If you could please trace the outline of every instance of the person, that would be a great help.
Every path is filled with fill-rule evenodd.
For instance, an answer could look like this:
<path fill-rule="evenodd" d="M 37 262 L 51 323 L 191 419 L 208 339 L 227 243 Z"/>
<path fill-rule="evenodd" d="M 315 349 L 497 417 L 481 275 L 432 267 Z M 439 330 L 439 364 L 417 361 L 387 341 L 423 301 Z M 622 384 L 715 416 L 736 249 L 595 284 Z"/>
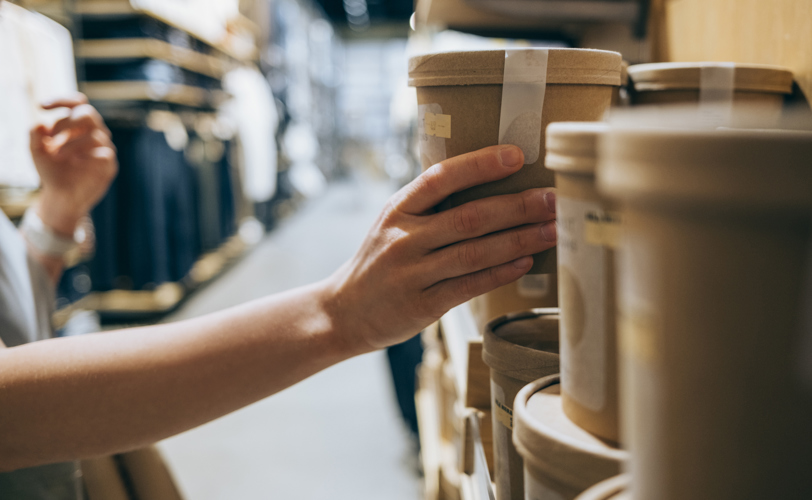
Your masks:
<path fill-rule="evenodd" d="M 0 471 L 110 454 L 135 449 L 202 424 L 278 392 L 327 367 L 351 357 L 405 341 L 442 316 L 449 309 L 473 297 L 518 279 L 531 268 L 532 254 L 551 248 L 556 243 L 555 191 L 551 188 L 481 199 L 439 213 L 433 208 L 454 192 L 509 176 L 523 166 L 523 154 L 516 146 L 494 146 L 437 163 L 391 197 L 353 258 L 325 280 L 191 320 L 82 336 L 51 339 L 0 349 Z M 31 147 L 42 182 L 42 194 L 35 210 L 45 227 L 67 238 L 77 223 L 102 197 L 116 173 L 115 151 L 103 121 L 82 95 L 46 105 L 70 109 L 70 115 L 50 128 L 39 126 L 31 132 Z M 40 265 L 53 282 L 60 275 L 62 263 L 54 256 L 40 254 L 30 240 L 31 265 Z M 6 316 L 19 313 L 3 302 L 0 308 Z M 0 321 L 0 329 L 8 328 L 8 322 Z M 8 238 L 0 237 L 0 249 Z"/>

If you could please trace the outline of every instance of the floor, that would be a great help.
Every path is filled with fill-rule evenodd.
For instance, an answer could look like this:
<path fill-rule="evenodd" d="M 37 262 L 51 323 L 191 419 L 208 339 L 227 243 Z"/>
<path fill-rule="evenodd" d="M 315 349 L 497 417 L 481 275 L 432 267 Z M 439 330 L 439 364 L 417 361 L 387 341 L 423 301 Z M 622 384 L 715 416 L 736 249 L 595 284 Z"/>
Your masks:
<path fill-rule="evenodd" d="M 318 374 L 281 393 L 218 420 L 162 442 L 160 446 L 187 500 L 324 499 L 373 499 L 416 500 L 422 497 L 415 453 L 397 409 L 385 354 L 378 352 L 352 359 Z M 389 184 L 363 179 L 335 183 L 322 198 L 308 202 L 300 211 L 277 228 L 244 259 L 224 275 L 189 299 L 169 320 L 192 317 L 323 278 L 352 255 L 392 190 Z"/>

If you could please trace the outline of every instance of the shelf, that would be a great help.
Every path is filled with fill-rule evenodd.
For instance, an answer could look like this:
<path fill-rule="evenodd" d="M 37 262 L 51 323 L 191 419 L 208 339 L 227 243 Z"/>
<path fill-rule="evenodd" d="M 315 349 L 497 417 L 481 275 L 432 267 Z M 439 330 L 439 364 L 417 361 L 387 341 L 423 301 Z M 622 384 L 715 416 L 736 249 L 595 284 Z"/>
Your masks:
<path fill-rule="evenodd" d="M 221 78 L 228 70 L 228 64 L 220 58 L 200 53 L 187 48 L 175 46 L 161 40 L 145 38 L 126 38 L 122 39 L 97 39 L 76 41 L 76 57 L 89 61 L 111 62 L 130 59 L 140 59 L 145 58 L 161 60 L 188 70 L 216 78 Z"/>
<path fill-rule="evenodd" d="M 88 17 L 116 17 L 142 15 L 153 18 L 188 34 L 231 58 L 241 62 L 252 62 L 258 59 L 258 51 L 255 45 L 248 50 L 244 51 L 237 50 L 232 46 L 221 39 L 214 39 L 188 25 L 175 19 L 171 19 L 160 13 L 147 9 L 135 8 L 129 0 L 75 0 L 73 12 Z M 248 31 L 255 29 L 255 24 L 249 19 L 243 19 L 240 15 L 229 23 L 229 27 L 237 27 L 241 26 Z M 223 25 L 223 33 L 228 33 L 227 29 Z"/>
<path fill-rule="evenodd" d="M 646 0 L 498 0 L 418 0 L 416 7 L 416 21 L 418 25 L 457 29 L 462 31 L 495 30 L 530 32 L 553 31 L 572 24 L 611 23 L 636 23 L 644 13 Z"/>
<path fill-rule="evenodd" d="M 0 187 L 0 208 L 6 215 L 10 219 L 18 219 L 22 217 L 27 209 L 33 205 L 37 197 L 37 191 L 10 189 Z"/>
<path fill-rule="evenodd" d="M 103 292 L 93 292 L 73 304 L 57 311 L 54 315 L 53 322 L 56 328 L 61 328 L 74 312 L 81 310 L 92 310 L 109 316 L 130 317 L 149 316 L 168 313 L 177 307 L 189 293 L 211 281 L 223 272 L 231 263 L 244 254 L 248 246 L 239 235 L 235 235 L 217 249 L 202 256 L 194 265 L 186 277 L 182 281 L 165 283 L 152 290 L 114 290 Z"/>
<path fill-rule="evenodd" d="M 180 84 L 165 83 L 142 81 L 94 81 L 80 83 L 80 90 L 87 95 L 88 99 L 92 101 L 146 101 L 161 102 L 199 108 L 204 107 L 213 107 L 227 96 L 223 91 L 211 91 L 206 89 Z"/>

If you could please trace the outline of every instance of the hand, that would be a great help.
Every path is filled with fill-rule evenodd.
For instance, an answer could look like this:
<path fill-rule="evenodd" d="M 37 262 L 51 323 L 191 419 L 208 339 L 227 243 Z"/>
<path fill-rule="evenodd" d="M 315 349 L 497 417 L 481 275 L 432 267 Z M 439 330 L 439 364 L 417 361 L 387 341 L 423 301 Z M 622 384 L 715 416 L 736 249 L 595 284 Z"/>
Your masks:
<path fill-rule="evenodd" d="M 480 199 L 437 214 L 433 208 L 451 194 L 476 185 L 504 178 L 520 169 L 523 164 L 522 151 L 514 146 L 494 146 L 447 160 L 433 166 L 391 198 L 355 257 L 341 268 L 328 281 L 330 315 L 339 323 L 337 327 L 359 351 L 368 351 L 405 341 L 457 305 L 483 293 L 516 280 L 530 270 L 533 255 L 556 245 L 555 201 L 554 188 L 531 189 L 522 193 Z"/>
<path fill-rule="evenodd" d="M 38 215 L 51 229 L 65 237 L 72 237 L 77 224 L 103 197 L 115 176 L 117 171 L 115 148 L 110 139 L 111 134 L 97 111 L 87 103 L 86 97 L 82 93 L 77 95 L 42 105 L 43 109 L 69 108 L 70 115 L 58 121 L 51 127 L 39 125 L 32 129 L 30 135 L 30 146 L 34 161 L 41 179 L 42 188 L 37 208 Z"/>

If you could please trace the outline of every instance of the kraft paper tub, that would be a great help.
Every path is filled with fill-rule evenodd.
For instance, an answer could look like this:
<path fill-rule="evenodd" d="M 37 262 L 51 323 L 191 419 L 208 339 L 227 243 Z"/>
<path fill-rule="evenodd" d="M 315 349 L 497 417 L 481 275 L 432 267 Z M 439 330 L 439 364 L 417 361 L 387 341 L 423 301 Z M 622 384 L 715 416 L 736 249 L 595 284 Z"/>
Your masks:
<path fill-rule="evenodd" d="M 549 308 L 506 315 L 490 323 L 483 336 L 483 359 L 490 368 L 492 425 L 494 456 L 494 478 L 497 499 L 523 499 L 523 476 L 522 461 L 512 442 L 513 422 L 513 403 L 518 392 L 528 383 L 543 377 L 559 373 L 559 322 L 558 309 Z"/>
<path fill-rule="evenodd" d="M 576 122 L 552 123 L 547 130 L 546 167 L 556 172 L 557 196 L 559 304 L 561 311 L 561 363 L 562 399 L 564 411 L 573 422 L 590 432 L 615 443 L 619 442 L 617 357 L 614 250 L 620 229 L 620 217 L 616 204 L 600 195 L 595 184 L 598 139 L 606 132 L 607 125 L 602 123 Z"/>
<path fill-rule="evenodd" d="M 692 63 L 657 63 L 634 65 L 628 68 L 629 77 L 632 82 L 631 103 L 635 105 L 658 104 L 680 104 L 697 103 L 701 106 L 707 105 L 709 109 L 703 111 L 706 115 L 706 119 L 719 121 L 721 126 L 730 121 L 741 123 L 755 109 L 762 121 L 767 114 L 772 124 L 777 124 L 780 118 L 785 96 L 792 93 L 793 73 L 786 68 L 764 65 L 712 62 Z"/>
<path fill-rule="evenodd" d="M 629 500 L 631 497 L 628 489 L 631 479 L 628 474 L 622 474 L 603 481 L 590 488 L 576 498 L 576 500 Z"/>
<path fill-rule="evenodd" d="M 572 500 L 588 488 L 606 479 L 620 474 L 622 466 L 627 459 L 627 453 L 585 431 L 569 420 L 563 411 L 560 390 L 559 375 L 553 375 L 538 380 L 526 386 L 518 393 L 514 404 L 515 422 L 513 441 L 524 462 L 524 500 Z"/>
<path fill-rule="evenodd" d="M 632 495 L 636 500 L 725 500 L 812 498 L 812 266 L 812 133 L 800 131 L 651 129 L 628 125 L 610 128 L 602 144 L 598 176 L 599 190 L 621 201 L 625 220 L 618 248 L 618 303 L 620 347 L 622 436 L 631 453 Z"/>
<path fill-rule="evenodd" d="M 491 321 L 507 314 L 539 308 L 558 307 L 558 297 L 557 276 L 553 274 L 527 274 L 516 281 L 474 298 L 469 303 L 479 332 L 483 332 Z"/>
<path fill-rule="evenodd" d="M 498 144 L 515 144 L 523 150 L 526 164 L 520 171 L 503 180 L 473 187 L 451 196 L 437 208 L 446 209 L 483 197 L 520 192 L 532 188 L 554 186 L 553 173 L 544 168 L 544 131 L 548 123 L 559 121 L 599 121 L 612 102 L 613 89 L 620 85 L 621 55 L 615 52 L 584 49 L 552 49 L 516 49 L 442 53 L 416 56 L 409 60 L 409 84 L 417 88 L 419 115 L 418 119 L 421 161 L 424 169 L 448 158 Z M 555 249 L 535 255 L 531 274 L 556 273 Z"/>

